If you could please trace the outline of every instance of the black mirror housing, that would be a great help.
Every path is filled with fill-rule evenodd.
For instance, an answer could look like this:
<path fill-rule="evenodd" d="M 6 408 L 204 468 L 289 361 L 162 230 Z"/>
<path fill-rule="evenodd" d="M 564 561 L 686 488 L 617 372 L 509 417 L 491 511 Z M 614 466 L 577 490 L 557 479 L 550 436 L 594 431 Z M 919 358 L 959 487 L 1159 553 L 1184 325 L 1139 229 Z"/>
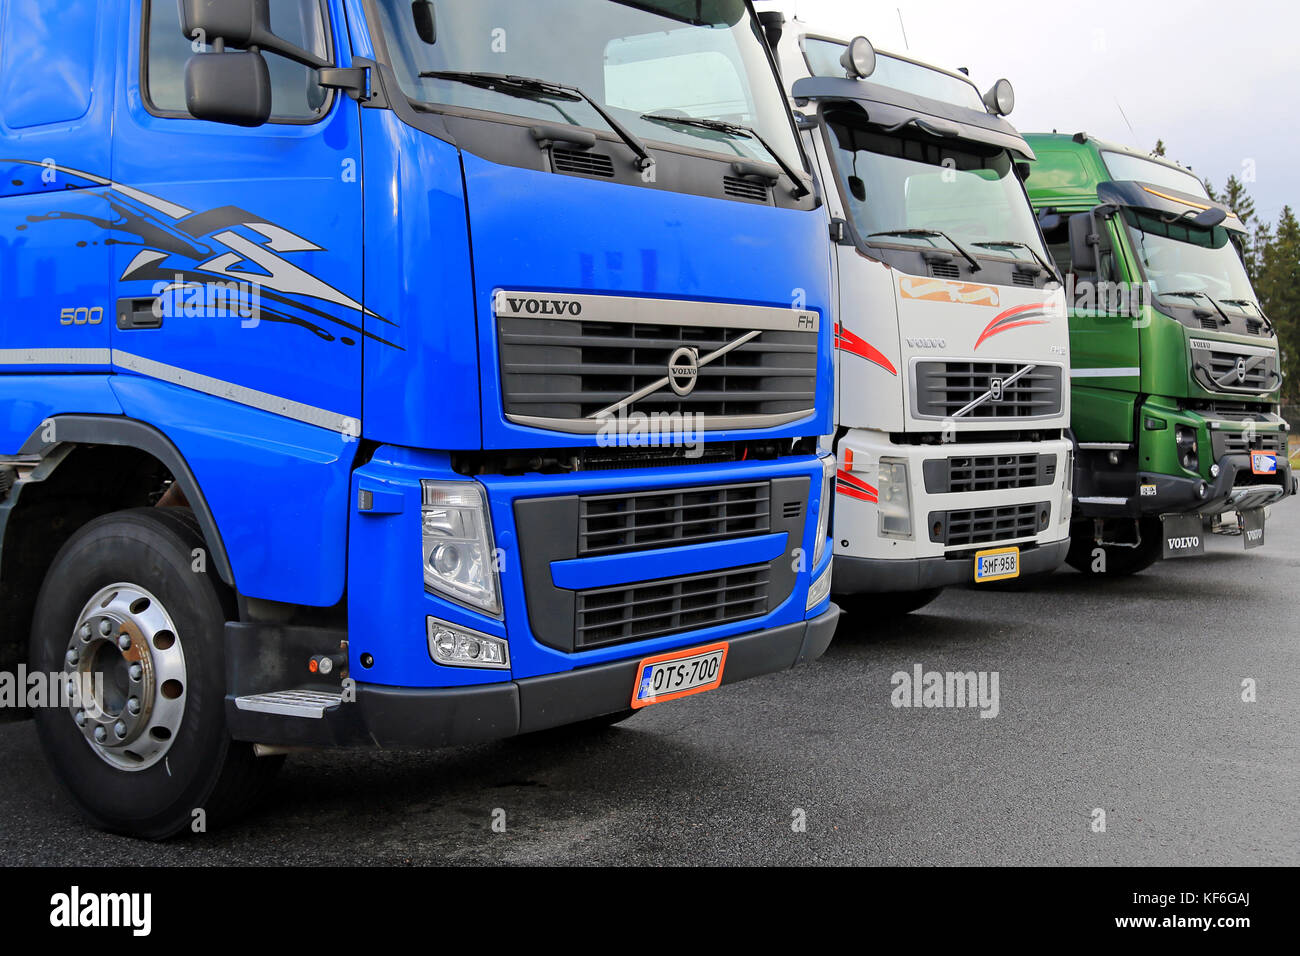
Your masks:
<path fill-rule="evenodd" d="M 1071 257 L 1071 270 L 1076 273 L 1097 273 L 1097 245 L 1094 240 L 1094 221 L 1092 212 L 1073 214 L 1069 219 L 1069 245 Z"/>
<path fill-rule="evenodd" d="M 197 119 L 247 127 L 257 127 L 265 124 L 270 118 L 272 107 L 272 92 L 268 66 L 261 54 L 253 52 L 197 54 L 188 59 L 185 70 L 185 89 L 188 112 Z"/>
<path fill-rule="evenodd" d="M 218 38 L 223 39 L 227 46 L 239 48 L 263 44 L 264 38 L 271 35 L 268 0 L 178 0 L 182 30 L 188 39 L 211 43 Z"/>

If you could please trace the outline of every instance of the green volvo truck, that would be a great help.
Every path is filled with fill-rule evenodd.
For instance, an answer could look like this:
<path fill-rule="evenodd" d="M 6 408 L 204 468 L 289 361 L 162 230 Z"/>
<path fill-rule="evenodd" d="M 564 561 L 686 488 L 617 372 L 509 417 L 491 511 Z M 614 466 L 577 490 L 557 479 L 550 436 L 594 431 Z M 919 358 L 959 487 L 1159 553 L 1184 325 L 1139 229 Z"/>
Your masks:
<path fill-rule="evenodd" d="M 1052 252 L 1065 278 L 1070 317 L 1072 429 L 1075 446 L 1075 499 L 1068 563 L 1087 574 L 1123 575 L 1140 571 L 1159 559 L 1203 554 L 1207 532 L 1239 533 L 1247 549 L 1264 544 L 1265 507 L 1297 491 L 1287 456 L 1288 425 L 1278 412 L 1282 375 L 1277 334 L 1250 284 L 1241 253 L 1248 233 L 1231 210 L 1211 200 L 1202 181 L 1177 163 L 1080 134 L 1030 134 L 1026 139 L 1038 157 L 1026 186 Z"/>

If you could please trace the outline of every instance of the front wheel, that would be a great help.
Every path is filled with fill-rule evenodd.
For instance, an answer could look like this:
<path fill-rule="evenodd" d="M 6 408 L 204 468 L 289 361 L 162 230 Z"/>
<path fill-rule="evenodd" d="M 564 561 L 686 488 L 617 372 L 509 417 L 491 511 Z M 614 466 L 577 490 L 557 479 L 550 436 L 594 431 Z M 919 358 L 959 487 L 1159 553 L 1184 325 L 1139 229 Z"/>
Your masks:
<path fill-rule="evenodd" d="M 96 519 L 77 532 L 58 553 L 41 588 L 33 623 L 29 660 L 34 672 L 61 675 L 65 695 L 36 712 L 37 731 L 52 772 L 86 818 L 98 828 L 150 839 L 165 839 L 187 828 L 200 832 L 236 816 L 263 790 L 283 760 L 255 758 L 251 745 L 231 740 L 225 726 L 224 626 L 233 609 L 231 592 L 198 559 L 206 547 L 191 513 L 181 508 L 128 510 Z"/>
<path fill-rule="evenodd" d="M 1066 560 L 1069 565 L 1082 573 L 1097 577 L 1106 576 L 1115 577 L 1132 575 L 1145 569 L 1162 557 L 1163 543 L 1160 520 L 1156 518 L 1142 518 L 1137 524 L 1137 541 L 1131 544 L 1100 543 L 1096 537 L 1095 524 L 1091 519 L 1072 523 L 1070 545 Z"/>

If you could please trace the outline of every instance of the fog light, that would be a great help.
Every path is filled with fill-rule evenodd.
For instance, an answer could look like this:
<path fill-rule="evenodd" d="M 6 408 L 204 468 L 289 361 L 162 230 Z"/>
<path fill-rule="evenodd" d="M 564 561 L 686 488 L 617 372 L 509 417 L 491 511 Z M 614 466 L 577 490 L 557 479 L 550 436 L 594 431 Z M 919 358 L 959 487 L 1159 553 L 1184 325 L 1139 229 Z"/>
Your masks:
<path fill-rule="evenodd" d="M 824 570 L 810 585 L 806 606 L 806 610 L 812 610 L 829 596 L 832 578 L 833 556 Z"/>
<path fill-rule="evenodd" d="M 428 621 L 428 642 L 430 655 L 435 662 L 448 666 L 504 669 L 509 667 L 509 648 L 506 640 L 492 636 L 430 617 Z"/>
<path fill-rule="evenodd" d="M 912 534 L 912 515 L 909 484 L 909 473 L 906 461 L 899 459 L 882 458 L 879 465 L 878 482 L 878 496 L 879 532 L 883 536 L 910 538 Z"/>
<path fill-rule="evenodd" d="M 1220 473 L 1220 467 L 1217 463 L 1211 465 L 1209 470 L 1211 477 L 1217 478 Z"/>

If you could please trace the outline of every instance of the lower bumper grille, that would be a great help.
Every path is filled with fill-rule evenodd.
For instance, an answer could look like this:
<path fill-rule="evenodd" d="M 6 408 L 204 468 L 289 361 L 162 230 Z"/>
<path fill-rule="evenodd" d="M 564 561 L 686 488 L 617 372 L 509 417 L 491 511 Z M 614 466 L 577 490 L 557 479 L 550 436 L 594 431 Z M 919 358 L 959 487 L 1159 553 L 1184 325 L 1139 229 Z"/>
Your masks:
<path fill-rule="evenodd" d="M 1048 502 L 1040 502 L 989 508 L 929 513 L 930 540 L 948 547 L 967 547 L 1034 536 L 1049 526 L 1052 508 Z"/>
<path fill-rule="evenodd" d="M 1283 451 L 1283 438 L 1280 432 L 1256 433 L 1249 438 L 1245 432 L 1220 432 L 1213 433 L 1212 442 L 1216 459 L 1225 455 L 1234 454 L 1243 455 L 1252 450 L 1279 453 Z"/>
<path fill-rule="evenodd" d="M 769 569 L 765 564 L 723 571 L 577 592 L 576 649 L 582 650 L 653 637 L 660 637 L 760 616 L 768 612 Z"/>
<path fill-rule="evenodd" d="M 1009 455 L 955 457 L 925 461 L 923 467 L 926 491 L 930 494 L 957 493 L 1003 490 L 1050 485 L 1056 479 L 1057 455 L 1017 454 Z"/>
<path fill-rule="evenodd" d="M 583 497 L 580 503 L 579 556 L 620 553 L 651 548 L 678 546 L 725 540 L 768 532 L 770 515 L 770 483 L 763 482 L 655 492 L 643 492 Z"/>

